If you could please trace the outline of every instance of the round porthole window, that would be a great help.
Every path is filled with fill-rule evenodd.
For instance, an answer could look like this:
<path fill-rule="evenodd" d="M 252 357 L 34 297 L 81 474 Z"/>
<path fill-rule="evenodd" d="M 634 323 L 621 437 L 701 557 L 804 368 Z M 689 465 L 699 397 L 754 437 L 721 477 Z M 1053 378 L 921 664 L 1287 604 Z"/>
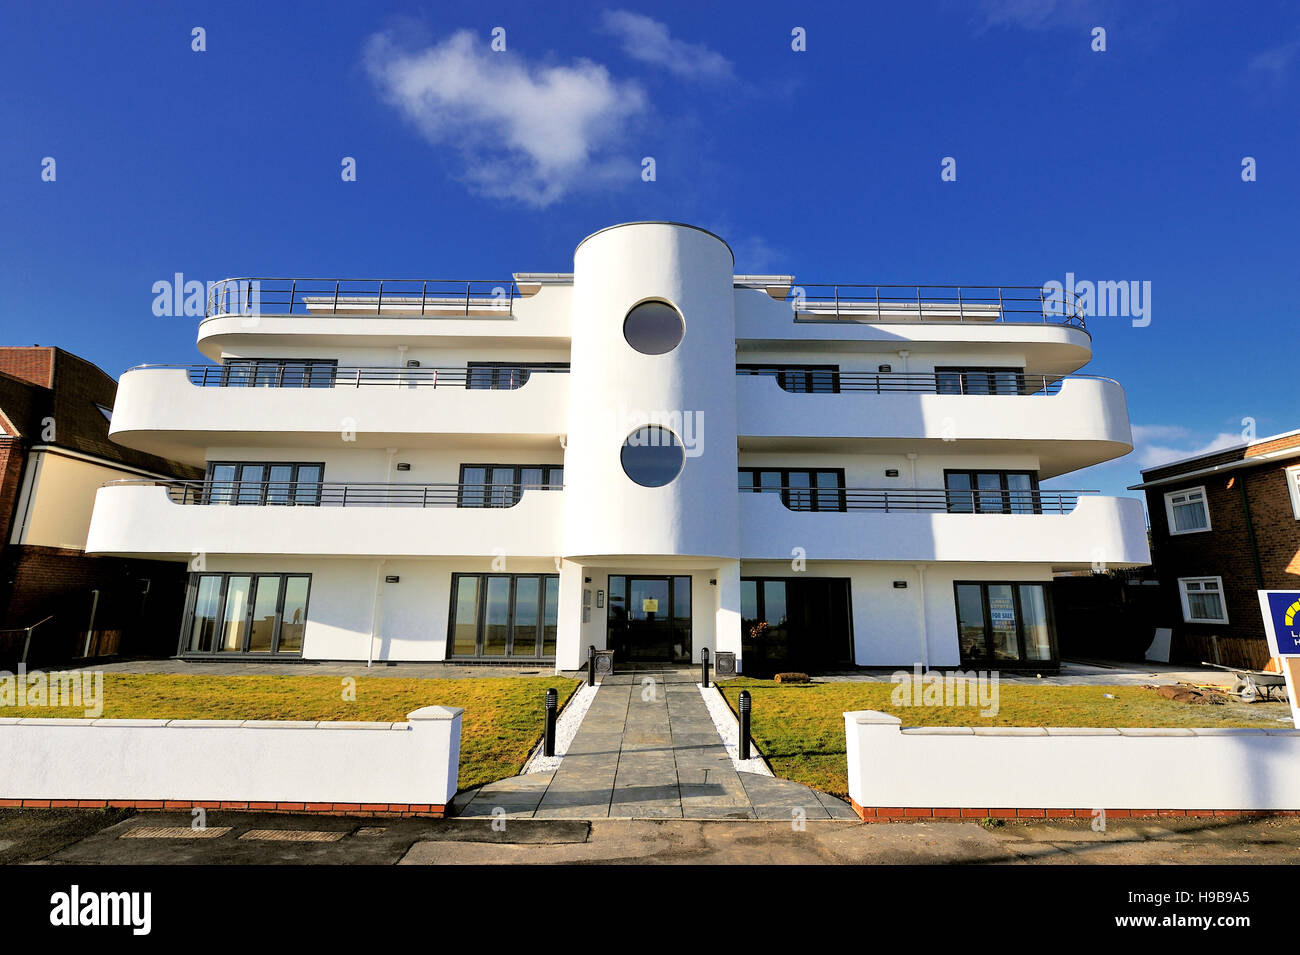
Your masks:
<path fill-rule="evenodd" d="M 684 450 L 680 442 L 672 432 L 660 426 L 644 426 L 628 434 L 621 451 L 621 464 L 627 476 L 637 484 L 647 487 L 662 487 L 673 481 L 681 471 L 684 463 Z"/>
<path fill-rule="evenodd" d="M 660 355 L 672 351 L 684 337 L 684 322 L 678 310 L 664 301 L 646 301 L 632 308 L 627 314 L 624 324 L 624 337 L 637 352 L 648 355 Z"/>

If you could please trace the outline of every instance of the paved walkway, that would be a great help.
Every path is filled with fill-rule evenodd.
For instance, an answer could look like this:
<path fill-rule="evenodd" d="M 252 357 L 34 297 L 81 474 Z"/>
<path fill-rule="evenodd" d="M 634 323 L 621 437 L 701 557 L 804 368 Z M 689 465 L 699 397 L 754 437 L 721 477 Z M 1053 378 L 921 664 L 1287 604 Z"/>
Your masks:
<path fill-rule="evenodd" d="M 788 780 L 736 772 L 699 692 L 695 670 L 619 673 L 603 681 L 579 730 L 557 771 L 507 778 L 458 797 L 453 807 L 460 817 L 486 817 L 500 809 L 508 817 L 546 819 L 790 819 L 798 817 L 823 820 L 856 818 L 845 802 Z"/>

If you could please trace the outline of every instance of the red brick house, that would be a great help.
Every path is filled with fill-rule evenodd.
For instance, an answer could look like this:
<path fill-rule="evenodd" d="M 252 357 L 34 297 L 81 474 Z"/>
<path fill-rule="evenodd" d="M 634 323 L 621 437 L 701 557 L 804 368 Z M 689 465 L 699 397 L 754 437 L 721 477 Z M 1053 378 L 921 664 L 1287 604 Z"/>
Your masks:
<path fill-rule="evenodd" d="M 32 632 L 30 664 L 62 662 L 85 653 L 89 635 L 92 654 L 123 650 L 147 653 L 174 643 L 174 623 L 183 586 L 183 567 L 161 562 L 90 556 L 83 551 L 96 489 L 107 481 L 198 476 L 194 469 L 118 446 L 107 437 L 117 382 L 92 363 L 58 348 L 0 346 L 0 669 L 15 665 L 27 640 L 26 628 L 46 620 Z M 170 616 L 166 633 L 154 633 Z M 130 646 L 117 645 L 124 636 Z"/>
<path fill-rule="evenodd" d="M 1166 602 L 1165 612 L 1174 631 L 1173 659 L 1180 662 L 1214 661 L 1215 644 L 1223 664 L 1261 668 L 1269 659 L 1256 590 L 1300 588 L 1300 431 L 1293 431 L 1143 470 L 1143 482 L 1130 489 L 1145 491 L 1151 529 L 1152 559 Z"/>

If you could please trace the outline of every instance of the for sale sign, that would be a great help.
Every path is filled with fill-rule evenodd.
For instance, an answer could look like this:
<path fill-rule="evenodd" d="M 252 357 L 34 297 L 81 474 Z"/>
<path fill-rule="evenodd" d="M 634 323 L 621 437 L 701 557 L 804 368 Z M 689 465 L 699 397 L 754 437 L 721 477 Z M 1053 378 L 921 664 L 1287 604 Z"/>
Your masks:
<path fill-rule="evenodd" d="M 1297 688 L 1300 684 L 1300 591 L 1283 591 L 1261 590 L 1258 594 L 1271 656 L 1280 658 L 1286 681 L 1294 725 L 1300 729 L 1300 703 L 1297 699 Z"/>

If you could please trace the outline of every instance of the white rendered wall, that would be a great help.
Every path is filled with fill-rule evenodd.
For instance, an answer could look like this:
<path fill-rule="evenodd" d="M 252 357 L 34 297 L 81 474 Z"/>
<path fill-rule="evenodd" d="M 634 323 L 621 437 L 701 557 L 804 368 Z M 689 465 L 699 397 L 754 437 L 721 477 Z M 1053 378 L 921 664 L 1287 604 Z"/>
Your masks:
<path fill-rule="evenodd" d="M 406 722 L 389 723 L 192 720 L 33 719 L 0 718 L 0 760 L 7 769 L 0 776 L 0 798 L 78 800 L 176 800 L 203 801 L 447 805 L 457 790 L 462 709 L 434 706 L 413 711 Z"/>
<path fill-rule="evenodd" d="M 736 492 L 736 398 L 733 259 L 724 242 L 701 230 L 672 224 L 638 223 L 608 229 L 587 239 L 575 253 L 573 329 L 565 480 L 571 506 L 566 507 L 563 551 L 566 557 L 613 554 L 738 556 L 738 520 Z M 650 416 L 697 415 L 702 454 L 687 458 L 682 473 L 666 487 L 645 488 L 628 479 L 621 466 L 620 453 L 626 435 Z M 665 300 L 682 312 L 686 335 L 674 350 L 664 355 L 643 355 L 624 339 L 623 322 L 630 308 L 646 300 Z"/>
<path fill-rule="evenodd" d="M 1300 810 L 1300 731 L 1287 729 L 1131 729 L 1011 727 L 939 727 L 902 729 L 898 718 L 878 711 L 845 712 L 849 795 L 859 806 L 902 808 L 925 807 L 959 808 Z"/>

